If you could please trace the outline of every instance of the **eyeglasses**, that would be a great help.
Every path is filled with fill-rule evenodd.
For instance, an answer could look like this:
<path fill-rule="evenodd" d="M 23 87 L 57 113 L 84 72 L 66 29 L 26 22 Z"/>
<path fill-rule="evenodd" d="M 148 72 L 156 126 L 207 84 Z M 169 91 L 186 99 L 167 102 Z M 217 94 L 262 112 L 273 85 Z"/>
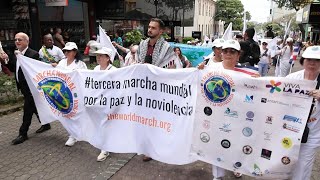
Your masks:
<path fill-rule="evenodd" d="M 20 42 L 24 40 L 24 39 L 19 38 L 15 38 L 14 40 Z"/>
<path fill-rule="evenodd" d="M 225 54 L 229 53 L 233 55 L 237 53 L 238 53 L 238 51 L 234 49 L 222 49 L 223 54 Z"/>

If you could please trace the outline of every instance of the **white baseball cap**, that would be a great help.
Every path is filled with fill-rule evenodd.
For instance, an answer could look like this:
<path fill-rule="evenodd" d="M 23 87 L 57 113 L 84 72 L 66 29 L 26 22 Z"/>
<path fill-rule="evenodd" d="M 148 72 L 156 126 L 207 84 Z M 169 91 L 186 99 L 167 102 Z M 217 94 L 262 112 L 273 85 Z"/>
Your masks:
<path fill-rule="evenodd" d="M 114 57 L 114 54 L 112 50 L 111 49 L 106 47 L 102 47 L 102 48 L 94 52 L 94 54 L 104 54 L 109 56 L 111 61 L 113 61 Z"/>
<path fill-rule="evenodd" d="M 231 48 L 236 49 L 234 50 L 240 51 L 241 49 L 239 42 L 235 40 L 228 40 L 224 42 L 222 48 L 222 49 Z"/>
<path fill-rule="evenodd" d="M 312 59 L 319 59 L 320 61 L 320 46 L 309 46 L 309 48 L 308 46 L 302 55 L 303 58 Z"/>
<path fill-rule="evenodd" d="M 64 45 L 66 46 L 61 50 L 70 50 L 68 51 L 73 50 L 75 49 L 78 50 L 78 48 L 76 44 L 77 43 L 72 42 L 68 42 Z"/>
<path fill-rule="evenodd" d="M 293 39 L 290 37 L 286 39 L 286 42 L 293 42 Z"/>
<path fill-rule="evenodd" d="M 215 39 L 213 43 L 212 42 L 212 47 L 218 47 L 218 48 L 223 46 L 224 41 L 225 43 L 224 39 Z"/>

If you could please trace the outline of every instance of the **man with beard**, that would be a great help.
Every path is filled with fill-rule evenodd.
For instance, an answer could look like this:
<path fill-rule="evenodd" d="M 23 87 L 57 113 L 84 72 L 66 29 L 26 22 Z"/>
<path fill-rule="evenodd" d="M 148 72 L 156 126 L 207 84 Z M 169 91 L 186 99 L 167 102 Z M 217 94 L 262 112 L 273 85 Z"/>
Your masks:
<path fill-rule="evenodd" d="M 174 52 L 172 47 L 170 47 L 169 43 L 165 41 L 165 39 L 161 36 L 164 31 L 165 24 L 164 23 L 161 19 L 156 18 L 152 18 L 150 21 L 148 29 L 148 37 L 150 37 L 145 40 L 142 40 L 139 45 L 139 47 L 137 53 L 137 58 L 139 62 L 144 63 L 152 64 L 159 67 L 168 68 L 172 69 L 173 68 L 181 68 L 182 66 L 177 56 Z"/>

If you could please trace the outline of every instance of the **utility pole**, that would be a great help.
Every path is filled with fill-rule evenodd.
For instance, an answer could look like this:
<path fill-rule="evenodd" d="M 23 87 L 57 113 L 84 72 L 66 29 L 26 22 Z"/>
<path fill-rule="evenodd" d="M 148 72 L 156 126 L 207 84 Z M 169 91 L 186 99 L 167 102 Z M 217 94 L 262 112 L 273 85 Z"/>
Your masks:
<path fill-rule="evenodd" d="M 154 4 L 156 9 L 156 18 L 158 15 L 158 2 L 159 4 L 158 0 L 154 0 Z"/>

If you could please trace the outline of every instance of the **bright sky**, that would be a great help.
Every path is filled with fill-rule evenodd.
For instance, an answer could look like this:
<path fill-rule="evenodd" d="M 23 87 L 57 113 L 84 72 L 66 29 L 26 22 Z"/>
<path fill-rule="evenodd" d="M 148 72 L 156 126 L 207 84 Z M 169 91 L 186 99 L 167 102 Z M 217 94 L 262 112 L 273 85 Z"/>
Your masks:
<path fill-rule="evenodd" d="M 270 9 L 270 1 L 272 0 L 241 0 L 241 1 L 244 6 L 245 11 L 249 11 L 252 17 L 250 21 L 265 22 L 267 22 L 267 19 L 269 15 Z"/>

